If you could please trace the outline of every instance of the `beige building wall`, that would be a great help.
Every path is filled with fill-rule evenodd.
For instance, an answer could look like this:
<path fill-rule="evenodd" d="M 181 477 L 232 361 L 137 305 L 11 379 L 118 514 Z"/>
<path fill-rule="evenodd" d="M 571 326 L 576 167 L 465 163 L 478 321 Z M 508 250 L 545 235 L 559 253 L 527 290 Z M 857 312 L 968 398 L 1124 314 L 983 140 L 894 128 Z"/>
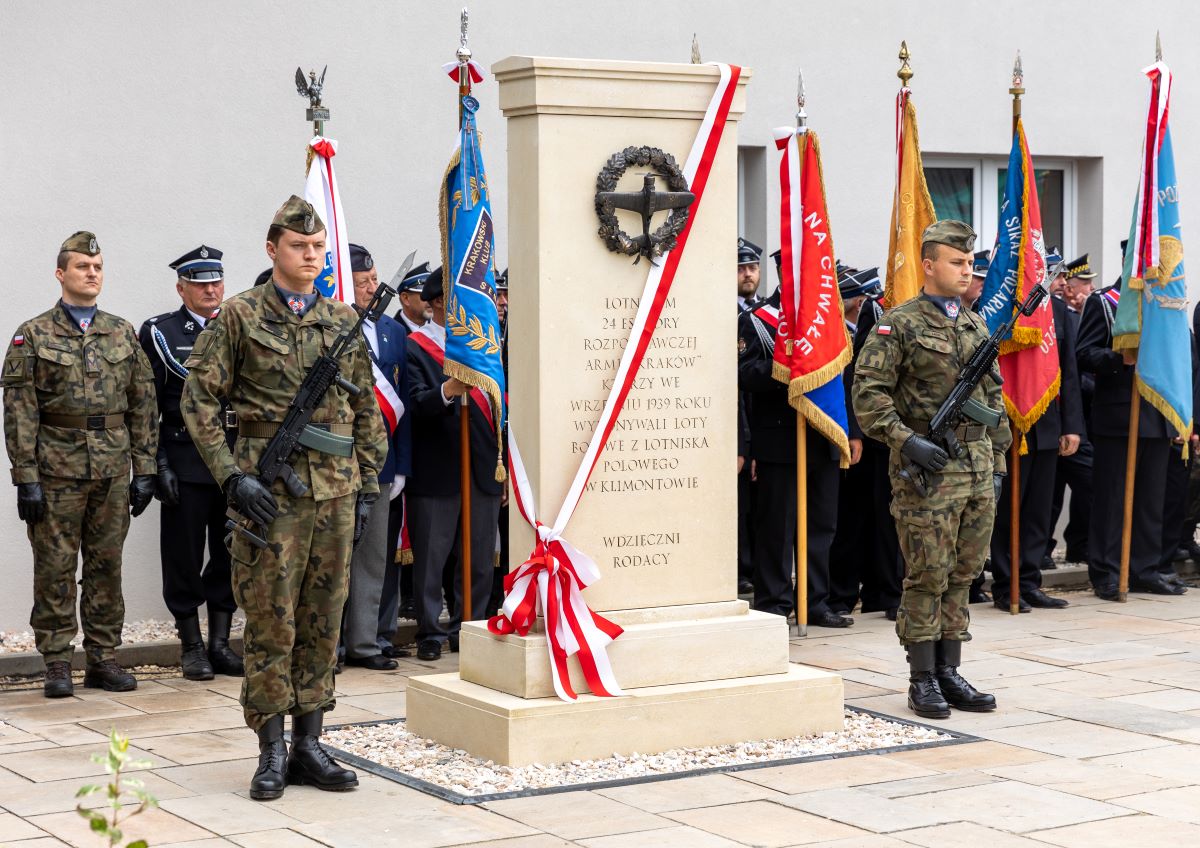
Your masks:
<path fill-rule="evenodd" d="M 1 154 L 5 168 L 0 187 L 0 336 L 7 341 L 20 321 L 50 307 L 59 294 L 52 267 L 59 242 L 77 228 L 96 231 L 107 262 L 103 307 L 135 322 L 178 306 L 167 263 L 202 242 L 225 250 L 228 294 L 244 289 L 268 263 L 261 244 L 272 213 L 287 195 L 302 190 L 304 147 L 310 131 L 292 81 L 295 69 L 329 65 L 325 99 L 334 116 L 326 131 L 340 142 L 337 166 L 351 238 L 370 247 L 387 275 L 412 248 L 422 260 L 436 257 L 436 196 L 455 126 L 455 88 L 440 69 L 457 47 L 459 3 L 385 0 L 211 0 L 201 3 L 114 0 L 104 3 L 9 1 L 0 4 Z M 1010 141 L 1009 75 L 1015 51 L 1022 50 L 1027 91 L 1023 114 L 1035 159 L 1087 159 L 1076 172 L 1074 245 L 1091 251 L 1105 281 L 1118 269 L 1118 242 L 1127 232 L 1148 91 L 1139 70 L 1153 60 L 1154 28 L 1162 29 L 1165 53 L 1180 82 L 1171 108 L 1182 191 L 1200 177 L 1200 53 L 1200 8 L 1178 0 L 1147 7 L 1110 0 L 1011 3 L 842 0 L 791 2 L 478 0 L 472 7 L 471 47 L 484 67 L 512 54 L 687 62 L 694 31 L 704 57 L 754 68 L 738 141 L 746 150 L 742 217 L 748 235 L 772 250 L 777 246 L 778 162 L 770 129 L 793 121 L 796 68 L 804 65 L 811 127 L 821 134 L 831 218 L 839 257 L 862 267 L 883 262 L 891 200 L 896 52 L 903 37 L 911 49 L 922 145 L 928 154 L 1004 157 Z M 0 488 L 0 630 L 26 628 L 31 601 L 31 556 L 10 485 Z M 126 550 L 125 581 L 128 618 L 165 617 L 158 564 L 158 506 L 152 506 L 132 527 Z M 507 261 L 505 131 L 491 79 L 477 89 L 502 265 Z M 1189 234 L 1193 206 L 1184 200 L 1185 228 Z"/>

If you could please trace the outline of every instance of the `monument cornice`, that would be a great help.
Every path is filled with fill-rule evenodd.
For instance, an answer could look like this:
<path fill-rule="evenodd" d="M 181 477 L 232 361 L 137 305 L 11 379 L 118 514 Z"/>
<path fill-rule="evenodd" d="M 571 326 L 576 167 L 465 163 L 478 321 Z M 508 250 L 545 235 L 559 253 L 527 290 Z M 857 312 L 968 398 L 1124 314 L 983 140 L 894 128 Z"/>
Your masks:
<path fill-rule="evenodd" d="M 542 114 L 656 118 L 698 120 L 703 118 L 712 91 L 721 73 L 716 66 L 610 60 L 584 60 L 546 57 L 510 56 L 494 64 L 491 69 L 500 85 L 499 107 L 507 118 Z M 730 119 L 737 120 L 745 110 L 745 87 L 753 72 L 743 67 L 730 109 Z"/>

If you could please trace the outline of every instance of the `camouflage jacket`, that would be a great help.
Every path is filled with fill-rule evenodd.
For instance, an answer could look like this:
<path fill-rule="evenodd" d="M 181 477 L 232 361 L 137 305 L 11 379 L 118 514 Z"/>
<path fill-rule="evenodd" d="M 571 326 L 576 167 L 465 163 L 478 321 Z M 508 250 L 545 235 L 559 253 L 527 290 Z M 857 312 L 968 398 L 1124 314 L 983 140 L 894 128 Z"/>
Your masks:
<path fill-rule="evenodd" d="M 220 423 L 221 398 L 228 398 L 240 421 L 281 422 L 313 361 L 330 349 L 340 333 L 351 330 L 357 317 L 350 305 L 320 297 L 302 317 L 297 316 L 284 305 L 271 282 L 231 297 L 200 334 L 185 365 L 189 370 L 180 404 L 184 421 L 203 460 L 220 484 L 237 471 L 252 473 L 268 439 L 239 437 L 231 452 Z M 322 501 L 359 491 L 378 492 L 377 474 L 387 454 L 387 436 L 372 388 L 374 384 L 368 351 L 361 335 L 343 358 L 342 377 L 364 390 L 354 397 L 337 385 L 331 387 L 313 416 L 313 422 L 350 424 L 355 442 L 353 455 L 345 458 L 301 447 L 291 462 L 297 475 L 309 488 L 309 496 Z M 275 481 L 274 491 L 285 492 L 282 482 Z"/>
<path fill-rule="evenodd" d="M 898 462 L 898 450 L 914 431 L 914 425 L 928 425 L 957 379 L 960 369 L 989 334 L 984 320 L 971 310 L 963 309 L 954 322 L 932 301 L 919 295 L 882 315 L 857 357 L 852 394 L 854 411 L 864 434 L 891 447 L 893 465 Z M 1005 452 L 1011 443 L 1011 431 L 1005 424 L 988 430 L 985 438 L 964 443 L 968 450 L 963 459 L 951 459 L 943 473 L 982 471 L 1006 472 Z M 993 367 L 992 376 L 984 379 L 972 397 L 995 410 L 1004 410 L 998 365 Z"/>
<path fill-rule="evenodd" d="M 156 474 L 157 410 L 151 367 L 138 343 L 131 323 L 98 309 L 89 330 L 82 334 L 66 315 L 62 306 L 58 305 L 18 327 L 7 350 L 3 371 L 4 429 L 14 484 L 39 481 L 43 475 L 85 480 L 118 477 L 130 474 Z M 46 414 L 77 416 L 124 415 L 124 425 L 94 430 L 46 425 L 40 420 Z"/>

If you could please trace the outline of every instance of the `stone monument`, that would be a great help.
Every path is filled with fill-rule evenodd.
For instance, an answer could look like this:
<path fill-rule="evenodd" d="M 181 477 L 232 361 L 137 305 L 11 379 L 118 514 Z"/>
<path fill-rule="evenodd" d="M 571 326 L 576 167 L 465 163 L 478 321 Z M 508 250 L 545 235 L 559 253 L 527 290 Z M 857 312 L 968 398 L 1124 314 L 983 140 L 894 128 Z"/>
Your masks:
<path fill-rule="evenodd" d="M 407 693 L 408 730 L 501 764 L 522 765 L 824 732 L 842 728 L 843 686 L 839 675 L 789 663 L 788 623 L 780 616 L 754 612 L 736 596 L 736 330 L 732 306 L 737 234 L 737 129 L 750 72 L 743 69 L 705 190 L 667 301 L 629 396 L 564 536 L 599 565 L 603 578 L 582 593 L 589 606 L 626 630 L 607 650 L 624 697 L 592 696 L 574 657 L 570 662 L 575 703 L 555 697 L 544 629 L 497 638 L 481 621 L 462 625 L 459 672 L 411 678 Z M 643 145 L 662 149 L 684 165 L 721 74 L 716 66 L 510 56 L 493 67 L 508 128 L 510 416 L 542 521 L 553 521 L 587 449 L 628 339 L 651 260 L 613 254 L 599 236 L 595 198 L 598 173 L 616 150 Z M 510 531 L 513 570 L 522 563 L 534 544 L 533 532 L 513 508 Z M 644 169 L 629 168 L 619 183 L 621 191 L 640 188 Z M 632 235 L 641 231 L 637 213 L 618 212 L 621 227 Z"/>

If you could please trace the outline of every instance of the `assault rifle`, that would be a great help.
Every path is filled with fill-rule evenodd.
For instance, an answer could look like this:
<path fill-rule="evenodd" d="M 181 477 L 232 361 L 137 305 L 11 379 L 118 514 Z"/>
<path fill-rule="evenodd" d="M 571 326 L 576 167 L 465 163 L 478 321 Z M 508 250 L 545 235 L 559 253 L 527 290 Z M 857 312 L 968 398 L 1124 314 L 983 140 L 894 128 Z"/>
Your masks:
<path fill-rule="evenodd" d="M 293 453 L 310 441 L 314 444 L 329 440 L 330 434 L 309 426 L 313 414 L 320 405 L 329 389 L 336 384 L 354 397 L 364 390 L 342 377 L 340 359 L 352 345 L 358 342 L 364 320 L 377 321 L 386 311 L 397 290 L 391 285 L 380 283 L 366 308 L 362 309 L 353 328 L 339 335 L 327 353 L 319 357 L 309 369 L 296 395 L 290 402 L 284 419 L 259 457 L 256 469 L 257 476 L 268 489 L 279 478 L 292 497 L 302 497 L 309 489 L 297 476 L 291 463 Z M 230 507 L 225 529 L 244 535 L 257 548 L 266 548 L 265 527 L 258 534 L 250 528 L 255 525 Z M 403 278 L 415 257 L 414 251 L 406 259 L 392 280 L 393 285 Z"/>
<path fill-rule="evenodd" d="M 997 411 L 971 398 L 973 391 L 990 371 L 998 356 L 1001 341 L 1010 336 L 1019 318 L 1032 315 L 1048 292 L 1044 282 L 1039 282 L 1028 294 L 1009 319 L 976 348 L 970 359 L 960 371 L 955 384 L 930 422 L 927 438 L 945 449 L 952 459 L 962 458 L 967 453 L 954 432 L 965 416 L 982 425 L 993 428 L 999 426 L 1004 417 L 1003 411 Z M 911 461 L 900 473 L 901 477 L 911 482 L 919 496 L 926 497 L 930 490 L 923 468 Z"/>

